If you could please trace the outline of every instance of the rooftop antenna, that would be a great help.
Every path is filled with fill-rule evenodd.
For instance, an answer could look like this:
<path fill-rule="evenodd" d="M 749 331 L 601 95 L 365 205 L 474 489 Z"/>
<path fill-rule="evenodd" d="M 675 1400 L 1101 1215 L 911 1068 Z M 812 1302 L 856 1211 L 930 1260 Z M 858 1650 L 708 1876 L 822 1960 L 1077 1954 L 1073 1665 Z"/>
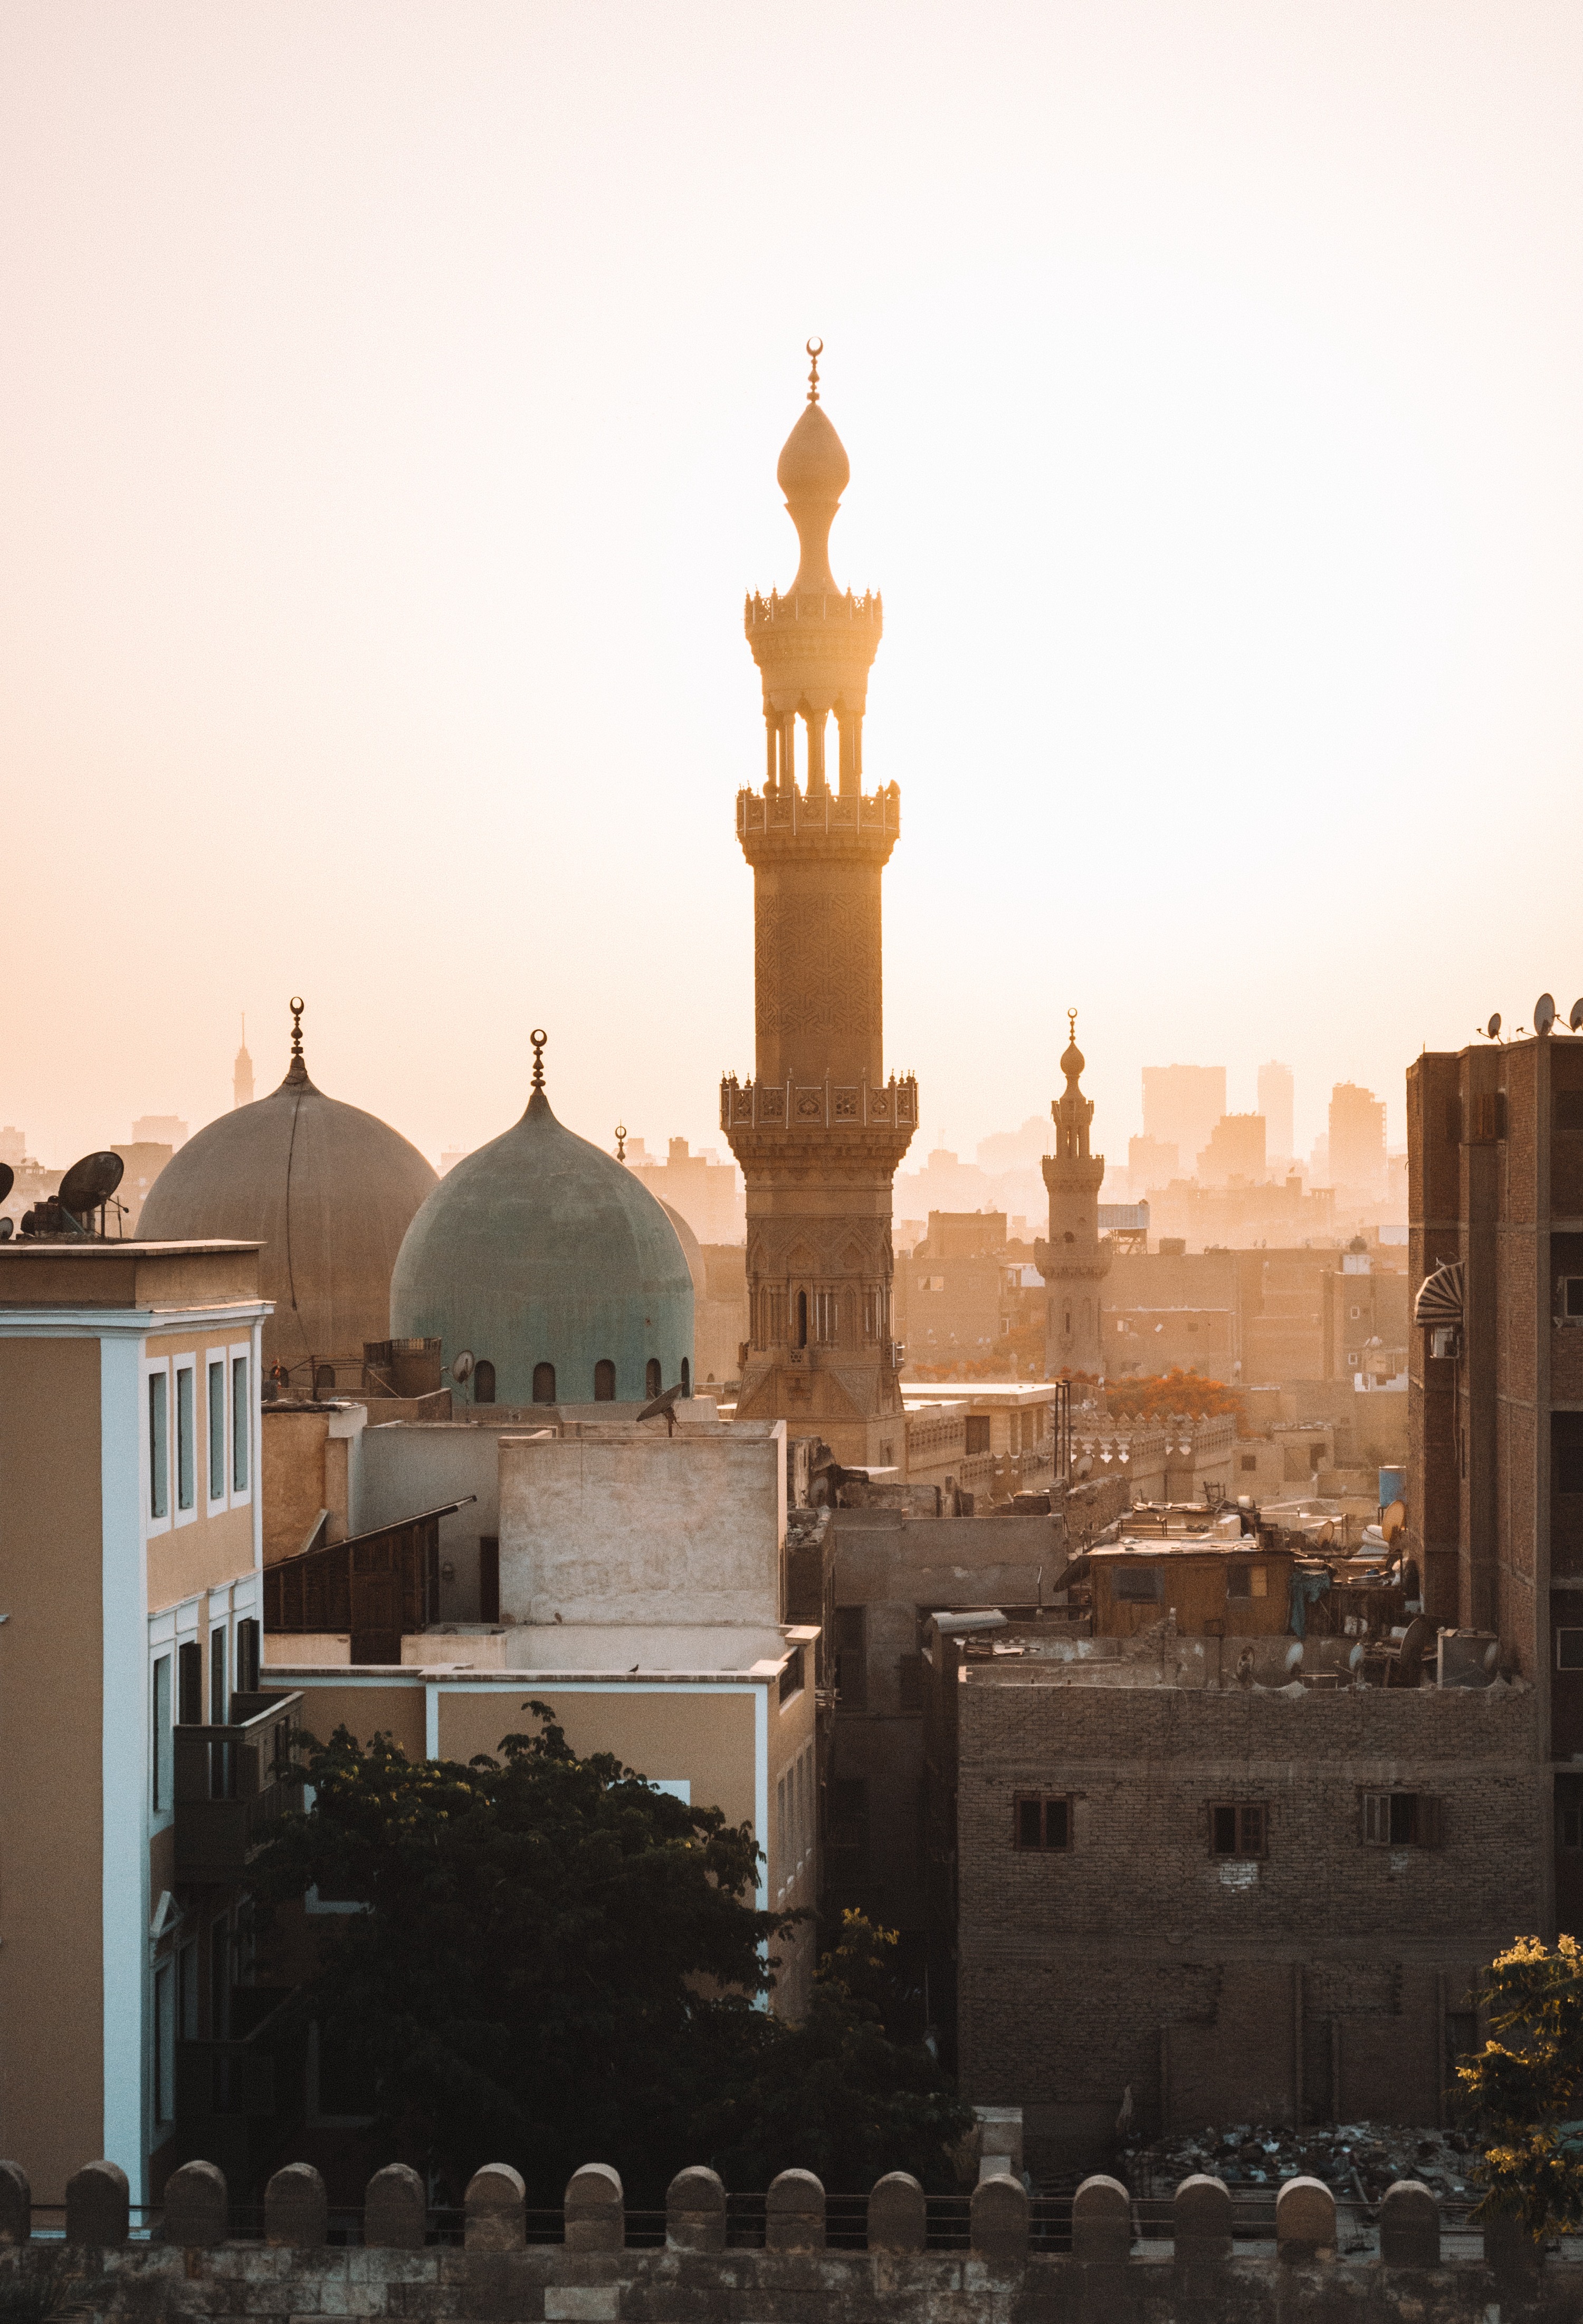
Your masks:
<path fill-rule="evenodd" d="M 1533 1034 L 1540 1037 L 1548 1036 L 1553 1028 L 1557 1011 L 1553 998 L 1548 991 L 1541 995 L 1534 1004 L 1532 1013 Z"/>
<path fill-rule="evenodd" d="M 806 344 L 806 351 L 810 358 L 810 382 L 807 401 L 810 405 L 817 405 L 819 401 L 818 360 L 824 351 L 823 338 L 817 339 L 810 338 Z"/>

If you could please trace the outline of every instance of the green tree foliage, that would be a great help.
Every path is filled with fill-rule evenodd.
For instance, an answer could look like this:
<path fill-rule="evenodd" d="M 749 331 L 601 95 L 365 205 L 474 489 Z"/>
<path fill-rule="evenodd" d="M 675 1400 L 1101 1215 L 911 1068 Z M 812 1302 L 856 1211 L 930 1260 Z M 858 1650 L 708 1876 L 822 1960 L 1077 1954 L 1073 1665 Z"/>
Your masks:
<path fill-rule="evenodd" d="M 317 2021 L 339 2073 L 361 2092 L 391 2150 L 440 2171 L 458 2191 L 483 2161 L 514 2163 L 539 2204 L 555 2204 L 571 2170 L 590 2160 L 614 2163 L 637 2205 L 656 2204 L 677 2167 L 713 2161 L 735 2185 L 759 2184 L 790 2163 L 835 2172 L 912 2168 L 939 2179 L 964 2119 L 926 2049 L 892 2041 L 878 1998 L 884 1943 L 869 1931 L 847 1932 L 803 2024 L 793 2027 L 753 2003 L 772 1984 L 777 1948 L 801 1916 L 754 1909 L 756 1853 L 750 1830 L 665 1795 L 608 1754 L 579 1759 L 543 1705 L 531 1703 L 538 1731 L 505 1737 L 497 1759 L 412 1761 L 384 1735 L 363 1748 L 342 1728 L 323 1746 L 304 1738 L 312 1807 L 285 1821 L 258 1865 L 260 1895 L 275 1904 L 307 1892 L 363 1900 L 367 1909 L 319 1919 L 319 1960 L 296 2000 L 298 2016 Z"/>
<path fill-rule="evenodd" d="M 1457 2073 L 1489 2142 L 1482 2168 L 1487 2190 L 1475 2216 L 1514 2215 L 1535 2240 L 1577 2232 L 1583 2224 L 1583 1950 L 1574 1938 L 1562 1934 L 1552 1953 L 1536 1938 L 1521 1939 L 1495 1960 L 1486 1976 L 1490 2037 L 1483 2050 L 1460 2065 Z"/>

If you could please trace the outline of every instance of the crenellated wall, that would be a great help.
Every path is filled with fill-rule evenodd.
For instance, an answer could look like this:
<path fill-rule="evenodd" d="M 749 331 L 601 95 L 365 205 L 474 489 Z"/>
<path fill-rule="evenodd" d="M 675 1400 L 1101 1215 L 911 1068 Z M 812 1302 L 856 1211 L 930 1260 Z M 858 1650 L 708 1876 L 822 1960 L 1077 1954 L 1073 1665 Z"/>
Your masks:
<path fill-rule="evenodd" d="M 1439 2209 L 1426 2186 L 1401 2181 L 1380 2205 L 1378 2256 L 1338 2257 L 1334 2196 L 1319 2181 L 1294 2178 L 1279 2190 L 1273 2246 L 1233 2245 L 1230 2190 L 1217 2179 L 1191 2177 L 1176 2190 L 1170 2240 L 1134 2251 L 1135 2207 L 1119 2181 L 1092 2177 L 1078 2189 L 1057 2249 L 1031 2249 L 1029 2200 L 1019 2179 L 992 2170 L 973 2193 L 967 2249 L 930 2250 L 924 2190 L 907 2174 L 889 2173 L 869 2193 L 863 2248 L 829 2248 L 825 2190 L 811 2172 L 783 2172 L 765 2196 L 762 2248 L 727 2248 L 727 2191 L 711 2169 L 683 2170 L 669 2188 L 662 2245 L 630 2249 L 622 2182 L 607 2165 L 586 2166 L 567 2185 L 559 2241 L 529 2244 L 523 2181 L 506 2165 L 485 2166 L 468 2185 L 460 2240 L 433 2241 L 422 2180 L 406 2165 L 387 2166 L 367 2186 L 360 2242 L 331 2245 L 324 2182 L 306 2163 L 280 2170 L 267 2187 L 261 2237 L 230 2240 L 227 2182 L 214 2165 L 192 2163 L 173 2176 L 147 2239 L 130 2244 L 126 2180 L 115 2165 L 99 2161 L 79 2170 L 68 2187 L 64 2241 L 33 2239 L 26 2177 L 16 2164 L 0 2163 L 0 2306 L 16 2276 L 81 2319 L 398 2317 L 422 2324 L 458 2318 L 542 2324 L 723 2324 L 753 2318 L 773 2324 L 1172 2324 L 1178 2319 L 1223 2324 L 1559 2324 L 1583 2317 L 1583 2265 L 1541 2263 L 1532 2246 L 1504 2230 L 1486 2233 L 1482 2256 L 1442 2257 Z"/>

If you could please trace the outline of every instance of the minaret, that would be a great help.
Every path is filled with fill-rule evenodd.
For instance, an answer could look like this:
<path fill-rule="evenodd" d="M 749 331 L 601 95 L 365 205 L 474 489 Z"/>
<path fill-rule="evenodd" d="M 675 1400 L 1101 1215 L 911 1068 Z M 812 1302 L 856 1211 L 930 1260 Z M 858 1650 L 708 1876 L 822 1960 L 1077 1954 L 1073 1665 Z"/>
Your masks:
<path fill-rule="evenodd" d="M 737 794 L 737 835 L 755 879 L 755 1072 L 745 1084 L 731 1074 L 721 1084 L 721 1124 L 745 1178 L 749 1318 L 738 1417 L 787 1419 L 791 1434 L 819 1434 L 845 1465 L 905 1465 L 905 1434 L 891 1320 L 893 1176 L 918 1122 L 916 1081 L 884 1077 L 882 1040 L 881 876 L 899 833 L 899 792 L 894 782 L 866 795 L 861 785 L 866 683 L 883 628 L 880 596 L 841 591 L 829 569 L 828 537 L 850 472 L 842 443 L 819 402 L 818 343 L 812 342 L 808 403 L 782 453 L 776 473 L 801 540 L 801 565 L 789 594 L 746 599 L 745 632 L 762 678 L 767 747 L 764 788 Z M 832 713 L 839 739 L 833 787 L 827 773 L 826 738 Z M 798 784 L 798 721 L 803 725 L 803 783 Z"/>
<path fill-rule="evenodd" d="M 1035 1244 L 1036 1263 L 1047 1284 L 1046 1376 L 1053 1378 L 1067 1370 L 1099 1375 L 1105 1370 L 1098 1289 L 1113 1261 L 1110 1241 L 1099 1238 L 1097 1221 L 1098 1196 L 1105 1173 L 1104 1157 L 1089 1155 L 1089 1135 L 1095 1103 L 1081 1093 L 1078 1081 L 1086 1062 L 1075 1038 L 1076 1010 L 1069 1010 L 1069 1041 L 1060 1061 L 1067 1088 L 1051 1107 L 1057 1131 L 1054 1154 L 1042 1158 L 1042 1174 L 1049 1195 L 1049 1241 Z"/>
<path fill-rule="evenodd" d="M 244 1012 L 242 1019 L 242 1045 L 236 1055 L 234 1068 L 234 1110 L 253 1102 L 255 1087 L 253 1062 L 245 1046 L 245 1019 Z"/>

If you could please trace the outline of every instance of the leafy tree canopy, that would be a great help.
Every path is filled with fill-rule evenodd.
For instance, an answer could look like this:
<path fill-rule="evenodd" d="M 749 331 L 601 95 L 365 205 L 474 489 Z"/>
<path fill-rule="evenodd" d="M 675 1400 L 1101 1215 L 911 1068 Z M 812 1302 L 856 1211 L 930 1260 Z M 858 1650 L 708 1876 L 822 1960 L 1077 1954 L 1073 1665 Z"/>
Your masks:
<path fill-rule="evenodd" d="M 637 2205 L 656 2204 L 681 2164 L 710 2161 L 736 2186 L 758 2185 L 791 2163 L 819 2170 L 829 2184 L 864 2188 L 884 2169 L 910 2168 L 938 2181 L 967 2119 L 926 2049 L 893 2041 L 884 2024 L 885 1937 L 852 1923 L 824 1967 L 806 2020 L 794 2027 L 754 2003 L 773 1984 L 777 1948 L 802 1915 L 759 1912 L 750 1902 L 758 1858 L 750 1829 L 662 1794 L 609 1754 L 578 1758 L 545 1706 L 533 1704 L 537 1732 L 506 1736 L 496 1759 L 412 1761 L 385 1735 L 363 1747 L 342 1727 L 325 1746 L 303 1738 L 312 1806 L 285 1820 L 258 1864 L 260 1896 L 276 1904 L 305 1894 L 362 1899 L 366 1909 L 319 1920 L 319 1958 L 295 2001 L 299 2018 L 316 2020 L 391 2148 L 462 2185 L 483 2161 L 514 2163 L 539 2204 L 555 2204 L 571 2171 L 589 2160 L 614 2163 Z"/>
<path fill-rule="evenodd" d="M 1199 1374 L 1194 1370 L 1173 1366 L 1162 1374 L 1117 1377 L 1108 1380 L 1103 1394 L 1113 1416 L 1134 1416 L 1151 1420 L 1180 1414 L 1212 1416 L 1229 1413 L 1242 1418 L 1245 1407 L 1239 1389 Z"/>
<path fill-rule="evenodd" d="M 1458 2067 L 1458 2077 L 1489 2140 L 1482 2172 L 1488 2189 L 1476 2216 L 1515 2216 L 1536 2240 L 1577 2232 L 1583 2224 L 1583 1949 L 1574 1938 L 1561 1934 L 1552 1953 L 1536 1938 L 1521 1939 L 1496 1959 L 1486 1975 L 1490 2037 L 1482 2050 Z"/>

